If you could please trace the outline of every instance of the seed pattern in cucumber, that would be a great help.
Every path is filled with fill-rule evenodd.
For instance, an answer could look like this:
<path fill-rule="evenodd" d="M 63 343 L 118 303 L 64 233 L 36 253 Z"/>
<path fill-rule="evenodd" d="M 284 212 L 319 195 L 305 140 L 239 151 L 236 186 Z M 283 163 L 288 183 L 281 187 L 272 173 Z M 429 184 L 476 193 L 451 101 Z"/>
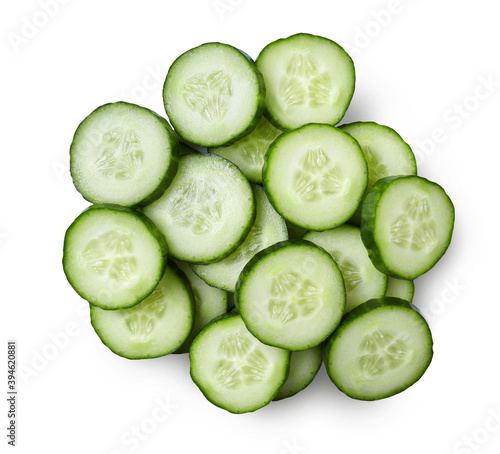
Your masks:
<path fill-rule="evenodd" d="M 406 206 L 406 212 L 397 217 L 390 229 L 391 241 L 400 247 L 406 249 L 410 248 L 416 251 L 420 251 L 424 249 L 432 249 L 436 243 L 437 228 L 431 212 L 427 198 L 421 195 L 415 195 L 408 199 Z"/>
<path fill-rule="evenodd" d="M 213 122 L 223 119 L 229 108 L 229 100 L 232 94 L 231 87 L 231 77 L 224 71 L 220 70 L 209 74 L 198 74 L 188 79 L 185 83 L 183 89 L 184 98 L 188 106 L 193 110 L 197 110 L 207 121 Z"/>
<path fill-rule="evenodd" d="M 386 176 L 390 173 L 387 165 L 380 163 L 377 158 L 368 145 L 361 146 L 361 147 L 367 162 L 368 168 L 368 184 L 367 188 L 371 188 L 378 180 Z"/>
<path fill-rule="evenodd" d="M 372 379 L 385 373 L 389 370 L 395 369 L 404 365 L 410 361 L 411 356 L 407 350 L 405 343 L 400 339 L 394 338 L 387 333 L 384 333 L 378 329 L 376 329 L 364 337 L 360 346 L 360 351 L 365 354 L 359 357 L 359 365 L 362 375 L 366 379 Z"/>
<path fill-rule="evenodd" d="M 167 306 L 165 295 L 161 288 L 156 288 L 152 294 L 136 306 L 130 309 L 119 311 L 123 314 L 126 325 L 132 336 L 132 340 L 136 342 L 147 342 L 151 334 L 155 327 L 156 322 L 164 316 Z"/>
<path fill-rule="evenodd" d="M 296 168 L 293 179 L 293 185 L 295 192 L 305 200 L 311 202 L 322 198 L 322 195 L 333 194 L 342 191 L 346 183 L 341 173 L 336 167 L 332 166 L 331 161 L 320 147 L 308 150 L 301 167 Z"/>
<path fill-rule="evenodd" d="M 229 389 L 238 389 L 244 386 L 251 386 L 263 382 L 267 377 L 267 371 L 269 367 L 269 362 L 265 356 L 251 340 L 241 332 L 236 332 L 225 337 L 219 348 L 219 360 L 216 365 L 215 377 L 218 383 Z"/>
<path fill-rule="evenodd" d="M 271 298 L 268 305 L 269 312 L 271 320 L 280 325 L 284 325 L 298 316 L 305 317 L 315 312 L 319 307 L 321 300 L 321 294 L 320 290 L 311 280 L 302 278 L 298 273 L 290 272 L 283 272 L 272 278 Z"/>
<path fill-rule="evenodd" d="M 346 257 L 336 261 L 341 271 L 343 276 L 347 291 L 353 291 L 357 286 L 363 282 L 363 276 L 355 262 L 348 257 Z M 341 256 L 341 253 L 337 251 L 333 251 L 332 254 L 333 257 L 337 257 Z"/>
<path fill-rule="evenodd" d="M 106 273 L 111 279 L 125 284 L 129 282 L 133 279 L 136 272 L 137 265 L 132 243 L 128 235 L 114 230 L 102 234 L 98 237 L 91 240 L 83 250 L 81 254 L 82 259 L 86 266 L 98 274 L 102 274 Z"/>
<path fill-rule="evenodd" d="M 220 200 L 220 195 L 214 185 L 209 182 L 202 179 L 198 180 L 194 179 L 180 186 L 173 197 L 172 207 L 170 213 L 174 221 L 185 227 L 190 226 L 193 233 L 200 234 L 212 231 L 215 225 L 220 222 L 222 215 L 222 204 Z"/>
<path fill-rule="evenodd" d="M 269 145 L 281 134 L 281 131 L 273 126 L 263 117 L 259 122 L 254 131 L 237 142 L 237 143 L 232 146 L 237 149 L 239 155 L 252 165 L 262 167 L 264 163 L 264 159 Z"/>
<path fill-rule="evenodd" d="M 285 105 L 290 108 L 304 105 L 306 103 L 313 107 L 322 105 L 331 102 L 335 102 L 338 96 L 338 90 L 333 90 L 330 75 L 326 72 L 319 73 L 317 65 L 314 59 L 310 54 L 297 52 L 293 55 L 288 64 L 285 75 L 281 78 L 280 85 L 280 95 Z"/>
<path fill-rule="evenodd" d="M 258 124 L 254 131 L 250 134 L 246 136 L 238 142 L 238 150 L 241 156 L 251 164 L 257 166 L 262 167 L 264 163 L 264 159 L 269 145 L 271 143 L 281 134 L 280 130 L 274 127 L 263 117 Z"/>
<path fill-rule="evenodd" d="M 121 180 L 134 178 L 142 166 L 143 158 L 143 152 L 141 149 L 141 140 L 137 133 L 131 129 L 124 129 L 120 127 L 116 127 L 105 132 L 99 145 L 95 165 L 97 170 L 106 177 Z"/>

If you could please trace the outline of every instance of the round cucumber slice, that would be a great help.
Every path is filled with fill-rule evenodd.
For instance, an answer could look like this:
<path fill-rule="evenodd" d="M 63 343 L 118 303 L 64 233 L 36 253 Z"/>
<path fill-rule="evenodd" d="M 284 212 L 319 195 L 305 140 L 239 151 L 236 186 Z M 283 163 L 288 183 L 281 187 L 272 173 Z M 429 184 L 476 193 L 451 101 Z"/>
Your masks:
<path fill-rule="evenodd" d="M 206 265 L 192 265 L 193 271 L 211 286 L 217 287 L 230 292 L 234 292 L 237 280 L 242 270 L 248 261 L 259 251 L 271 245 L 288 239 L 288 234 L 284 220 L 278 215 L 268 200 L 264 190 L 261 186 L 253 185 L 256 204 L 256 218 L 254 223 L 243 243 L 230 255 L 218 262 Z"/>
<path fill-rule="evenodd" d="M 194 311 L 194 298 L 188 283 L 175 266 L 171 264 L 166 267 L 164 275 L 152 294 L 136 305 L 130 308 L 117 310 L 104 310 L 91 305 L 90 310 L 91 321 L 92 325 L 102 341 L 111 351 L 125 358 L 134 359 L 154 358 L 166 355 L 174 351 L 182 345 L 191 331 L 193 325 Z"/>
<path fill-rule="evenodd" d="M 216 147 L 232 143 L 249 133 L 255 128 L 263 113 L 265 88 L 262 77 L 255 67 L 255 63 L 239 50 L 229 45 L 220 43 L 206 43 L 184 53 L 174 61 L 167 74 L 163 90 L 163 99 L 167 114 L 177 133 L 186 141 L 204 147 Z"/>
<path fill-rule="evenodd" d="M 412 280 L 428 271 L 436 264 L 446 251 L 451 241 L 454 224 L 454 205 L 442 187 L 422 177 L 415 176 L 383 177 L 372 188 L 363 203 L 362 212 L 361 236 L 373 263 L 381 272 L 402 279 Z"/>
<path fill-rule="evenodd" d="M 70 171 L 76 188 L 86 200 L 96 204 L 110 203 L 125 206 L 145 205 L 160 197 L 171 181 L 176 172 L 179 147 L 177 136 L 166 121 L 148 109 L 130 103 L 118 102 L 100 106 L 84 119 L 76 130 L 70 151 Z"/>
<path fill-rule="evenodd" d="M 218 261 L 230 254 L 243 242 L 255 219 L 255 200 L 251 185 L 238 168 L 230 162 L 216 155 L 194 153 L 180 157 L 178 171 L 172 183 L 160 199 L 145 207 L 143 212 L 150 217 L 167 239 L 170 255 L 179 260 L 191 263 L 208 263 Z"/>
<path fill-rule="evenodd" d="M 332 229 L 346 222 L 356 211 L 363 197 L 367 183 L 367 164 L 359 145 L 350 135 L 332 126 L 323 124 L 310 124 L 281 135 L 273 142 L 268 151 L 263 172 L 263 183 L 271 203 L 282 216 L 296 226 L 317 231 Z"/>
<path fill-rule="evenodd" d="M 370 300 L 360 305 L 345 315 L 341 323 L 325 344 L 324 361 L 328 374 L 335 385 L 349 397 L 362 400 L 377 400 L 392 396 L 406 389 L 418 381 L 427 369 L 433 357 L 433 345 L 432 336 L 428 325 L 415 306 L 401 299 L 387 297 Z"/>
<path fill-rule="evenodd" d="M 265 345 L 255 338 L 247 329 L 239 314 L 231 313 L 212 322 L 195 338 L 190 349 L 190 370 L 192 379 L 208 400 L 217 406 L 233 413 L 244 413 L 254 411 L 268 404 L 283 384 L 287 375 L 290 353 L 285 350 Z"/>
<path fill-rule="evenodd" d="M 342 272 L 346 288 L 346 307 L 345 311 L 349 311 L 358 305 L 370 299 L 384 297 L 387 285 L 387 276 L 376 269 L 370 259 L 361 238 L 360 229 L 351 225 L 343 225 L 334 229 L 321 232 L 308 232 L 303 238 L 325 249 L 333 258 Z"/>
<path fill-rule="evenodd" d="M 264 77 L 266 88 L 266 114 L 271 121 L 283 130 L 290 130 L 309 123 L 323 123 L 335 125 L 343 118 L 353 96 L 355 83 L 355 71 L 353 61 L 341 46 L 326 38 L 309 34 L 301 33 L 269 43 L 261 52 L 256 61 L 257 67 Z"/>
<path fill-rule="evenodd" d="M 307 241 L 298 240 L 281 242 L 267 248 L 257 254 L 245 267 L 239 277 L 235 294 L 236 305 L 249 331 L 263 343 L 293 351 L 305 350 L 320 344 L 331 334 L 341 320 L 345 307 L 345 290 L 344 283 L 340 270 L 330 255 L 321 248 Z"/>
<path fill-rule="evenodd" d="M 103 309 L 118 309 L 130 307 L 145 299 L 155 289 L 164 272 L 167 247 L 164 237 L 147 217 L 132 209 L 111 205 L 97 205 L 90 207 L 77 217 L 67 230 L 64 241 L 63 264 L 66 277 L 77 293 L 90 303 Z"/>

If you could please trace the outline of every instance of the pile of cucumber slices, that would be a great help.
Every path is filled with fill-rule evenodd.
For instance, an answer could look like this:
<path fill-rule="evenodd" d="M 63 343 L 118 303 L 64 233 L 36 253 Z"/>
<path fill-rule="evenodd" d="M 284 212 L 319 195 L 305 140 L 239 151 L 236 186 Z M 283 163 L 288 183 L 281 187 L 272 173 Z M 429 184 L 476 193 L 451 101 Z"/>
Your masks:
<path fill-rule="evenodd" d="M 334 385 L 354 399 L 375 400 L 395 395 L 418 381 L 431 362 L 434 346 L 428 325 L 412 302 L 415 278 L 429 271 L 449 248 L 454 224 L 454 206 L 442 187 L 418 175 L 412 150 L 395 130 L 370 121 L 339 125 L 354 94 L 355 76 L 353 61 L 343 48 L 329 39 L 308 34 L 297 34 L 268 44 L 255 60 L 228 44 L 206 43 L 184 53 L 173 62 L 164 81 L 163 98 L 168 120 L 141 106 L 119 101 L 98 107 L 78 125 L 70 151 L 70 168 L 75 187 L 91 205 L 69 226 L 64 239 L 63 267 L 69 283 L 90 305 L 91 323 L 103 343 L 115 354 L 132 359 L 154 358 L 173 353 L 189 353 L 192 379 L 210 402 L 234 414 L 253 411 L 273 401 L 289 397 L 308 387 L 323 363 Z"/>

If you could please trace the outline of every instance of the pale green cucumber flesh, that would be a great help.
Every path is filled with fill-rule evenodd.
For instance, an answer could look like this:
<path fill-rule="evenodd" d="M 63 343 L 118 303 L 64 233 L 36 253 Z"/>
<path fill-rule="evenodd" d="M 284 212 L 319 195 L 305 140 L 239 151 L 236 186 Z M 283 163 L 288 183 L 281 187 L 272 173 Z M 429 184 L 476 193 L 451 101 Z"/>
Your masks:
<path fill-rule="evenodd" d="M 387 287 L 385 296 L 390 297 L 396 297 L 402 299 L 411 303 L 413 299 L 415 290 L 414 282 L 411 280 L 400 279 L 389 276 L 387 282 Z"/>
<path fill-rule="evenodd" d="M 173 258 L 190 263 L 208 263 L 220 260 L 230 254 L 243 242 L 253 223 L 255 216 L 255 201 L 251 185 L 238 168 L 227 160 L 216 155 L 194 153 L 180 158 L 178 171 L 172 183 L 160 199 L 143 208 L 143 212 L 151 218 L 165 236 L 169 247 L 169 253 Z"/>
<path fill-rule="evenodd" d="M 281 135 L 273 142 L 268 151 L 263 172 L 263 183 L 269 198 L 278 213 L 294 225 L 310 230 L 320 231 L 334 228 L 346 222 L 356 211 L 363 197 L 367 183 L 367 164 L 359 145 L 350 135 L 332 126 L 323 124 L 310 124 Z"/>
<path fill-rule="evenodd" d="M 247 329 L 239 314 L 231 313 L 214 321 L 204 328 L 194 340 L 190 349 L 190 371 L 192 379 L 208 400 L 217 406 L 233 413 L 244 413 L 254 411 L 268 404 L 276 394 L 286 379 L 288 369 L 290 353 L 285 350 L 265 345 L 256 339 Z"/>
<path fill-rule="evenodd" d="M 207 43 L 189 50 L 176 59 L 169 69 L 163 88 L 163 98 L 166 111 L 170 121 L 181 138 L 190 143 L 205 147 L 216 147 L 233 143 L 253 130 L 262 116 L 264 109 L 264 99 L 265 89 L 262 77 L 255 67 L 255 63 L 239 50 L 229 45 L 220 43 Z"/>
<path fill-rule="evenodd" d="M 253 225 L 244 241 L 232 254 L 218 262 L 206 265 L 192 265 L 193 271 L 210 285 L 234 293 L 237 280 L 243 268 L 254 255 L 261 250 L 271 245 L 288 239 L 287 229 L 284 221 L 276 212 L 268 200 L 264 190 L 261 186 L 254 185 L 253 187 L 256 203 L 256 217 Z"/>
<path fill-rule="evenodd" d="M 254 183 L 262 183 L 262 170 L 266 153 L 270 144 L 283 132 L 275 127 L 263 116 L 257 126 L 251 133 L 229 146 L 209 149 L 209 151 L 225 158 L 236 164 L 247 178 Z"/>
<path fill-rule="evenodd" d="M 250 332 L 264 343 L 294 351 L 306 350 L 320 344 L 330 335 L 339 323 L 345 308 L 345 290 L 343 278 L 335 262 L 327 252 L 311 243 L 303 240 L 281 242 L 267 248 L 257 254 L 245 267 L 239 277 L 235 294 L 236 306 Z"/>
<path fill-rule="evenodd" d="M 147 217 L 132 209 L 111 205 L 96 205 L 90 207 L 77 217 L 67 230 L 64 241 L 63 266 L 66 277 L 77 293 L 90 303 L 103 309 L 117 309 L 130 307 L 138 303 L 152 293 L 163 274 L 166 262 L 167 246 L 164 237 Z"/>
<path fill-rule="evenodd" d="M 346 314 L 339 326 L 325 344 L 324 353 L 324 362 L 330 378 L 339 389 L 351 398 L 363 400 L 376 400 L 390 397 L 408 388 L 419 380 L 427 369 L 433 357 L 433 344 L 431 332 L 425 320 L 414 306 L 404 300 L 386 297 L 367 301 Z"/>
<path fill-rule="evenodd" d="M 389 127 L 372 122 L 355 122 L 348 124 L 344 124 L 338 127 L 353 136 L 361 147 L 368 165 L 368 183 L 366 191 L 367 193 L 376 181 L 384 177 L 398 175 L 417 175 L 416 159 L 410 147 L 395 130 Z M 361 222 L 361 205 L 349 222 L 355 225 L 359 226 Z"/>
<path fill-rule="evenodd" d="M 123 102 L 118 102 L 100 106 L 84 119 L 75 132 L 70 151 L 70 170 L 75 186 L 85 199 L 96 204 L 109 203 L 124 206 L 140 206 L 150 203 L 160 197 L 171 181 L 176 172 L 179 149 L 177 136 L 166 121 L 148 109 L 136 105 Z"/>
<path fill-rule="evenodd" d="M 183 344 L 173 353 L 188 353 L 191 344 L 193 340 L 210 321 L 228 312 L 228 294 L 227 292 L 208 285 L 192 271 L 188 263 L 176 261 L 177 266 L 183 271 L 190 283 L 194 298 L 195 304 L 195 314 L 193 327 L 191 332 Z"/>
<path fill-rule="evenodd" d="M 396 131 L 389 127 L 372 122 L 355 122 L 348 124 L 344 124 L 338 127 L 351 135 L 359 143 L 364 154 L 368 165 L 368 182 L 367 191 L 380 179 L 388 176 L 401 175 L 416 175 L 417 169 L 415 157 L 410 147 Z"/>
<path fill-rule="evenodd" d="M 370 299 L 384 297 L 387 285 L 387 276 L 376 269 L 370 259 L 361 238 L 360 229 L 354 226 L 346 224 L 331 230 L 320 232 L 310 232 L 304 235 L 303 239 L 310 241 L 326 250 L 333 258 L 342 272 L 346 288 L 346 312 Z"/>
<path fill-rule="evenodd" d="M 363 203 L 361 233 L 364 244 L 374 265 L 382 272 L 397 278 L 412 280 L 426 272 L 434 266 L 446 251 L 451 241 L 454 224 L 454 207 L 449 197 L 441 186 L 422 177 L 414 176 L 401 176 L 399 177 L 386 177 L 380 180 L 372 187 Z"/>
<path fill-rule="evenodd" d="M 92 325 L 103 343 L 114 353 L 129 359 L 140 359 L 160 357 L 171 353 L 180 347 L 185 341 L 192 329 L 194 316 L 194 298 L 189 284 L 173 264 L 169 264 L 166 268 L 164 275 L 152 294 L 136 305 L 130 308 L 118 310 L 104 310 L 91 305 L 90 312 Z"/>
<path fill-rule="evenodd" d="M 355 71 L 353 61 L 340 45 L 326 38 L 309 34 L 301 33 L 269 43 L 261 52 L 256 61 L 257 67 L 262 74 L 266 85 L 266 116 L 279 127 L 285 130 L 290 130 L 309 123 L 323 123 L 335 125 L 343 118 L 353 96 L 355 83 Z"/>

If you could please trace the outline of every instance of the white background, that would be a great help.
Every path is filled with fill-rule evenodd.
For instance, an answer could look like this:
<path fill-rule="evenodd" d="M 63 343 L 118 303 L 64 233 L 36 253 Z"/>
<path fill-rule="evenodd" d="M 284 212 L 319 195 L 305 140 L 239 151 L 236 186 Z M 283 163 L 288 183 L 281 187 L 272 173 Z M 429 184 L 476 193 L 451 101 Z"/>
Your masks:
<path fill-rule="evenodd" d="M 1 3 L 1 84 L 0 242 L 3 362 L 7 365 L 6 343 L 9 338 L 18 341 L 18 452 L 87 453 L 99 454 L 200 452 L 284 454 L 309 453 L 459 454 L 500 452 L 500 306 L 498 286 L 498 137 L 500 105 L 499 13 L 496 1 L 425 0 L 329 1 L 200 0 L 196 1 L 57 0 L 28 0 Z M 435 359 L 422 379 L 404 393 L 376 403 L 351 400 L 334 388 L 323 368 L 310 387 L 296 396 L 246 415 L 232 415 L 208 403 L 189 378 L 188 357 L 175 355 L 148 361 L 130 361 L 116 356 L 103 346 L 89 323 L 88 308 L 67 283 L 60 264 L 64 230 L 87 205 L 74 188 L 68 174 L 68 150 L 76 125 L 98 105 L 119 100 L 135 101 L 164 115 L 160 88 L 170 63 L 183 52 L 206 41 L 227 42 L 255 57 L 268 42 L 299 32 L 308 32 L 329 37 L 348 49 L 355 63 L 357 75 L 355 96 L 343 122 L 369 119 L 395 128 L 411 145 L 418 157 L 419 174 L 442 184 L 456 205 L 457 219 L 451 248 L 434 269 L 416 281 L 415 303 L 427 317 L 435 339 Z M 2 445 L 6 446 L 7 407 L 2 405 Z"/>

